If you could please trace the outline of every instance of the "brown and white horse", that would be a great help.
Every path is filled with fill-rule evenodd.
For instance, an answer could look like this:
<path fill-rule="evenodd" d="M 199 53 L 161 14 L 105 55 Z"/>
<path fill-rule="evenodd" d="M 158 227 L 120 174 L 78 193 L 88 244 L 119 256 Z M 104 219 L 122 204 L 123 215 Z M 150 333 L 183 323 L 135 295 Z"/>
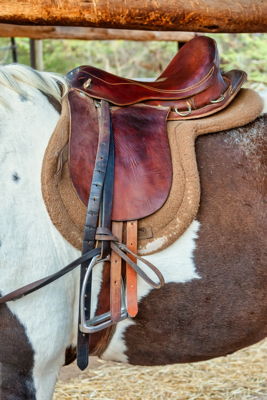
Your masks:
<path fill-rule="evenodd" d="M 159 267 L 165 278 L 166 284 L 161 290 L 153 290 L 143 282 L 138 283 L 140 310 L 135 320 L 128 319 L 119 323 L 103 358 L 145 365 L 150 365 L 197 361 L 228 354 L 258 341 L 267 336 L 266 200 L 266 118 L 260 117 L 254 122 L 242 128 L 199 137 L 196 147 L 202 190 L 201 205 L 196 219 L 182 236 L 170 247 L 146 258 Z M 0 239 L 0 291 L 1 295 L 56 271 L 79 255 L 78 251 L 63 239 L 51 222 L 42 199 L 40 181 L 41 165 L 45 149 L 59 116 L 55 104 L 60 102 L 63 88 L 67 88 L 63 79 L 47 73 L 41 73 L 19 66 L 0 67 L 0 210 L 1 216 Z M 74 272 L 22 299 L 0 306 L 0 400 L 51 400 L 59 368 L 64 364 L 66 349 L 74 344 L 77 326 L 77 299 L 78 273 Z M 101 268 L 94 278 L 95 299 L 101 283 Z"/>

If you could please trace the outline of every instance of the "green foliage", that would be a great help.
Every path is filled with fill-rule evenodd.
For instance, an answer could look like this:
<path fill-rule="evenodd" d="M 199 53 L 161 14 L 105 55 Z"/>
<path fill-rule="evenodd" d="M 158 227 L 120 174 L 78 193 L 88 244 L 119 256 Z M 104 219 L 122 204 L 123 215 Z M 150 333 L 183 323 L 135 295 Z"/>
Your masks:
<path fill-rule="evenodd" d="M 110 71 L 118 74 L 130 77 L 139 76 L 154 76 L 168 62 L 170 57 L 175 54 L 177 47 L 177 43 L 165 42 L 149 42 L 143 43 L 131 41 L 102 41 L 54 40 L 44 40 L 44 55 L 45 69 L 63 73 L 79 65 L 86 64 L 90 64 Z"/>
<path fill-rule="evenodd" d="M 154 77 L 158 75 L 177 51 L 177 42 L 159 42 L 155 41 L 147 42 L 123 41 L 89 41 L 67 40 L 43 40 L 44 56 L 44 62 L 45 70 L 49 71 L 53 71 L 64 74 L 68 71 L 76 66 L 84 64 L 90 64 L 95 66 L 123 76 L 132 77 Z M 267 38 L 267 34 L 215 34 L 210 36 L 215 38 L 218 44 L 221 57 L 221 65 L 225 70 L 234 69 L 243 69 L 247 71 L 250 82 L 263 82 L 267 84 L 266 68 Z M 29 39 L 17 39 L 19 63 L 29 64 Z M 10 39 L 2 38 L 0 42 L 0 60 L 1 64 L 12 62 L 10 52 L 7 48 L 10 43 Z"/>
<path fill-rule="evenodd" d="M 267 35 L 265 34 L 219 34 L 215 35 L 210 35 L 217 41 L 221 57 L 221 64 L 224 69 L 244 69 L 248 74 L 249 81 L 254 82 L 263 82 L 267 85 Z"/>

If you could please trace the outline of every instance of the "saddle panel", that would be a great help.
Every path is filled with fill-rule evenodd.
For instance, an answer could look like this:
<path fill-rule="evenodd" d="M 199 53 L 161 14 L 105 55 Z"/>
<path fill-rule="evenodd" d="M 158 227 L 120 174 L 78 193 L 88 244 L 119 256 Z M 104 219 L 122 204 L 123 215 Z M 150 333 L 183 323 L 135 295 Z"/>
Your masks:
<path fill-rule="evenodd" d="M 215 40 L 202 36 L 193 39 L 183 46 L 157 80 L 153 82 L 141 82 L 120 77 L 91 66 L 81 66 L 69 72 L 67 77 L 72 87 L 83 90 L 92 97 L 106 100 L 113 104 L 121 106 L 138 103 L 148 100 L 156 99 L 160 100 L 183 99 L 202 92 L 211 86 L 216 86 L 218 81 L 222 81 L 219 66 L 219 59 Z"/>
<path fill-rule="evenodd" d="M 131 109 L 123 108 L 112 111 L 112 122 L 115 145 L 115 172 L 112 220 L 121 221 L 140 219 L 152 214 L 162 207 L 168 196 L 172 181 L 172 165 L 169 145 L 166 128 L 166 120 L 169 109 L 161 110 L 139 106 Z M 68 97 L 70 112 L 69 165 L 70 176 L 75 189 L 82 202 L 87 205 L 98 143 L 98 113 L 94 101 L 88 96 L 81 92 L 74 89 L 69 92 Z"/>

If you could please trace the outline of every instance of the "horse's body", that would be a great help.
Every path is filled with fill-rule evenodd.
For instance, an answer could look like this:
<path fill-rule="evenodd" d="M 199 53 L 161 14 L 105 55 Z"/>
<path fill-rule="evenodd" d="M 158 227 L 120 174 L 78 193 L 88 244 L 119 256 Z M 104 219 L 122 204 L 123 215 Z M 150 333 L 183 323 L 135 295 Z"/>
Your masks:
<path fill-rule="evenodd" d="M 266 138 L 264 144 L 264 119 L 261 118 L 247 127 L 202 137 L 197 141 L 197 152 L 202 188 L 201 204 L 197 218 L 180 238 L 170 247 L 147 258 L 159 268 L 165 277 L 166 286 L 157 292 L 140 281 L 138 287 L 140 310 L 135 320 L 126 320 L 118 324 L 114 335 L 102 358 L 141 364 L 161 364 L 196 361 L 227 354 L 264 338 L 267 333 L 267 274 L 265 253 L 266 235 L 264 224 L 264 197 L 266 193 Z M 37 89 L 25 83 L 20 85 L 24 92 L 10 87 L 10 82 L 5 80 L 7 86 L 1 85 L 0 154 L 0 193 L 1 215 L 0 246 L 1 295 L 30 282 L 54 272 L 78 256 L 79 252 L 63 239 L 50 220 L 42 199 L 40 177 L 43 154 L 59 115 L 47 97 Z M 39 291 L 15 302 L 0 306 L 0 396 L 1 400 L 26 399 L 47 400 L 51 399 L 59 367 L 64 364 L 66 348 L 75 344 L 77 324 L 77 299 L 78 273 L 74 272 Z M 26 81 L 56 98 L 60 98 L 59 86 L 53 89 L 54 78 L 25 71 Z M 101 280 L 101 268 L 95 276 L 94 289 L 97 293 Z M 5 67 L 1 70 L 0 83 L 4 80 L 2 71 L 10 78 L 13 66 L 9 71 Z"/>

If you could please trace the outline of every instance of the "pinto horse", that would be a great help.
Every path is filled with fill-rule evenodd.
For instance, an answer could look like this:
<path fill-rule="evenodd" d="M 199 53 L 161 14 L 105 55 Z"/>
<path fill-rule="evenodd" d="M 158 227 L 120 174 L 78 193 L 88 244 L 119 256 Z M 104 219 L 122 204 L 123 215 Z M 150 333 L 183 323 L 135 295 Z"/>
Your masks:
<path fill-rule="evenodd" d="M 263 339 L 267 334 L 267 289 L 265 208 L 266 201 L 266 120 L 263 116 L 247 126 L 198 138 L 196 148 L 201 181 L 202 197 L 197 217 L 182 236 L 168 248 L 145 258 L 157 265 L 164 276 L 166 284 L 162 289 L 156 291 L 140 281 L 138 285 L 139 313 L 135 319 L 128 319 L 118 323 L 114 335 L 103 355 L 103 359 L 146 365 L 199 361 L 228 354 Z M 43 156 L 49 139 L 60 115 L 60 101 L 68 86 L 63 78 L 49 73 L 40 73 L 22 66 L 12 65 L 0 68 L 0 169 L 0 201 L 1 207 L 0 250 L 0 294 L 3 295 L 21 286 L 57 271 L 66 264 L 79 256 L 79 252 L 64 239 L 51 222 L 42 199 L 40 177 Z M 74 271 L 36 292 L 16 301 L 0 305 L 0 399 L 51 400 L 59 369 L 65 362 L 66 350 L 74 346 L 76 341 L 79 273 Z M 95 274 L 96 297 L 102 276 Z"/>

